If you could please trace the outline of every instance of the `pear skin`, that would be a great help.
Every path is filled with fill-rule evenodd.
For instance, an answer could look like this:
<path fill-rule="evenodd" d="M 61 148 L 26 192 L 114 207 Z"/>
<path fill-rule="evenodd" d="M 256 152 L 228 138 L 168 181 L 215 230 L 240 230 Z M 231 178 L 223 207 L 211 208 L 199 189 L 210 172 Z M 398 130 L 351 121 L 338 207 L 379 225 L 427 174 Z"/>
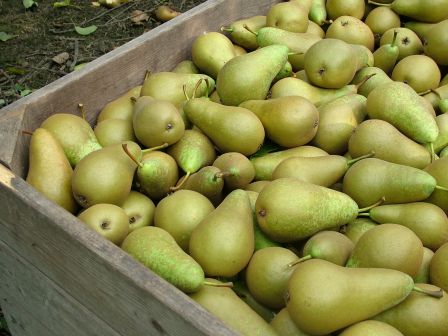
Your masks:
<path fill-rule="evenodd" d="M 357 243 L 359 239 L 363 234 L 377 225 L 377 223 L 372 220 L 368 218 L 363 218 L 359 217 L 352 221 L 342 227 L 341 228 L 340 232 L 344 234 L 355 244 Z"/>
<path fill-rule="evenodd" d="M 429 268 L 430 274 L 430 282 L 446 291 L 448 290 L 448 243 L 443 244 L 435 253 L 431 260 Z"/>
<path fill-rule="evenodd" d="M 214 166 L 208 166 L 201 168 L 197 173 L 191 174 L 181 186 L 182 189 L 191 190 L 198 192 L 203 195 L 210 199 L 220 194 L 224 187 L 224 181 L 221 170 Z M 179 181 L 178 186 L 181 182 Z"/>
<path fill-rule="evenodd" d="M 424 250 L 422 262 L 420 266 L 419 270 L 415 276 L 413 278 L 414 282 L 417 283 L 430 283 L 430 276 L 429 269 L 431 260 L 434 255 L 433 251 L 425 247 L 422 249 Z"/>
<path fill-rule="evenodd" d="M 228 190 L 232 190 L 240 188 L 243 189 L 254 179 L 255 173 L 255 169 L 251 161 L 245 156 L 239 153 L 235 152 L 229 152 L 221 155 L 213 162 L 213 166 L 217 167 L 223 172 L 223 176 L 225 184 L 225 188 Z"/>
<path fill-rule="evenodd" d="M 363 336 L 367 335 L 372 336 L 403 336 L 403 334 L 395 328 L 390 325 L 386 323 L 374 320 L 367 320 L 365 321 L 359 322 L 345 329 L 339 336 Z"/>
<path fill-rule="evenodd" d="M 276 330 L 279 335 L 290 336 L 309 336 L 309 335 L 298 329 L 297 325 L 293 322 L 287 309 L 285 308 L 279 311 L 272 320 L 270 324 Z"/>
<path fill-rule="evenodd" d="M 184 60 L 177 64 L 171 71 L 172 72 L 178 73 L 197 74 L 199 73 L 199 70 L 195 64 L 190 60 Z"/>
<path fill-rule="evenodd" d="M 153 225 L 154 216 L 155 210 L 155 205 L 153 201 L 142 193 L 133 190 L 132 189 L 130 193 L 121 206 L 127 215 L 129 219 L 129 233 L 141 227 Z"/>
<path fill-rule="evenodd" d="M 266 16 L 259 15 L 247 18 L 233 22 L 230 26 L 226 27 L 221 27 L 221 31 L 228 32 L 231 40 L 236 44 L 241 46 L 247 50 L 254 50 L 258 48 L 257 36 L 249 31 L 258 32 L 259 29 L 266 26 Z M 250 30 L 250 31 L 243 26 L 246 25 Z"/>
<path fill-rule="evenodd" d="M 406 28 L 400 27 L 392 28 L 383 33 L 380 40 L 380 46 L 387 44 L 391 44 L 395 31 L 397 31 L 397 40 L 396 44 L 399 49 L 398 61 L 410 55 L 420 54 L 423 50 L 423 46 L 421 41 L 419 37 L 411 30 Z"/>
<path fill-rule="evenodd" d="M 97 120 L 97 124 L 107 119 L 121 119 L 128 120 L 130 123 L 132 120 L 132 116 L 134 103 L 132 102 L 131 98 L 137 98 L 140 96 L 141 86 L 136 86 L 118 98 L 110 102 L 103 108 L 99 114 Z"/>
<path fill-rule="evenodd" d="M 446 174 L 448 167 L 448 157 L 443 157 L 434 161 L 426 167 L 425 167 L 424 171 L 428 173 L 434 178 L 436 179 L 438 185 L 445 188 L 448 188 L 448 175 Z M 448 212 L 448 192 L 444 190 L 440 190 L 436 189 L 430 196 L 426 201 L 434 204 L 440 207 L 446 212 Z"/>
<path fill-rule="evenodd" d="M 104 147 L 110 145 L 116 144 L 120 144 L 126 141 L 137 141 L 133 130 L 132 123 L 127 120 L 121 119 L 106 119 L 97 124 L 94 130 L 95 135 L 100 145 Z"/>
<path fill-rule="evenodd" d="M 430 30 L 427 37 L 425 41 L 424 49 L 424 53 L 433 59 L 439 65 L 448 65 L 448 50 L 446 32 L 448 25 L 448 20 L 445 15 L 445 20 L 441 21 Z M 446 3 L 444 7 L 447 7 Z"/>
<path fill-rule="evenodd" d="M 268 27 L 276 27 L 284 30 L 293 32 L 298 33 L 303 33 L 307 30 L 308 26 L 308 15 L 309 7 L 300 2 L 296 1 L 288 1 L 290 2 L 279 3 L 272 5 L 269 10 L 267 14 L 266 23 Z"/>

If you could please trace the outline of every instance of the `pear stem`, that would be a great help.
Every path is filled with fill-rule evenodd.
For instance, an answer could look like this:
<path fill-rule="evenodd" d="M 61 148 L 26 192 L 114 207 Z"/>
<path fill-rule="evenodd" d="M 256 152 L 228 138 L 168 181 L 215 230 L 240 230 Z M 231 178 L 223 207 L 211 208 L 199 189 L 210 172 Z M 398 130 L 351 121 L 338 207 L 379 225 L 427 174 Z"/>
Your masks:
<path fill-rule="evenodd" d="M 321 25 L 326 24 L 332 24 L 333 22 L 333 20 L 329 19 L 331 20 L 323 20 Z"/>
<path fill-rule="evenodd" d="M 25 130 L 20 131 L 23 133 L 21 134 L 31 135 L 31 137 L 34 133 L 31 131 Z"/>
<path fill-rule="evenodd" d="M 368 212 L 364 212 L 366 213 L 358 213 L 358 217 L 370 217 L 370 213 Z"/>
<path fill-rule="evenodd" d="M 215 283 L 207 281 L 204 281 L 203 284 L 204 285 L 216 287 L 224 287 L 231 288 L 233 287 L 233 283 L 232 282 L 220 283 Z"/>
<path fill-rule="evenodd" d="M 86 115 L 84 105 L 81 103 L 79 103 L 78 106 L 79 111 L 81 112 L 81 116 L 83 120 L 86 120 Z"/>
<path fill-rule="evenodd" d="M 204 78 L 204 80 L 206 84 L 206 89 L 205 98 L 208 98 L 209 96 L 209 92 L 210 84 L 208 78 Z"/>
<path fill-rule="evenodd" d="M 199 79 L 194 88 L 193 95 L 192 99 L 193 98 L 194 99 L 196 95 L 197 90 L 204 79 L 202 78 L 200 79 Z"/>
<path fill-rule="evenodd" d="M 234 175 L 230 172 L 226 172 L 228 171 L 224 172 L 217 172 L 215 175 L 215 180 L 219 178 L 228 177 L 226 176 L 230 176 Z"/>
<path fill-rule="evenodd" d="M 161 145 L 157 146 L 142 150 L 142 153 L 146 153 L 161 149 L 163 149 L 169 146 L 169 144 L 168 143 L 164 143 Z"/>
<path fill-rule="evenodd" d="M 189 177 L 191 173 L 192 172 L 187 172 L 186 174 L 179 183 L 175 186 L 174 187 L 170 187 L 170 191 L 176 191 L 180 188 L 182 187 L 182 186 L 186 181 Z"/>
<path fill-rule="evenodd" d="M 430 89 L 431 92 L 437 95 L 439 99 L 443 99 L 442 98 L 439 92 L 434 89 Z"/>
<path fill-rule="evenodd" d="M 431 141 L 431 143 L 429 143 L 430 159 L 430 161 L 431 163 L 435 161 L 435 156 L 434 145 Z"/>
<path fill-rule="evenodd" d="M 357 90 L 365 83 L 366 83 L 368 79 L 369 79 L 375 75 L 377 74 L 375 73 L 368 75 L 364 77 L 361 81 L 362 82 L 360 82 L 355 86 Z"/>
<path fill-rule="evenodd" d="M 287 268 L 290 268 L 300 263 L 313 258 L 312 255 L 307 255 L 295 261 L 288 264 L 287 263 Z"/>
<path fill-rule="evenodd" d="M 256 36 L 258 36 L 258 34 L 259 33 L 255 32 L 248 27 L 247 24 L 244 24 L 243 27 L 244 28 L 250 32 L 251 33 L 255 35 Z"/>
<path fill-rule="evenodd" d="M 373 157 L 375 154 L 375 152 L 373 151 L 370 152 L 357 158 L 352 159 L 347 161 L 347 165 L 349 166 L 356 162 L 361 160 L 367 158 Z"/>
<path fill-rule="evenodd" d="M 385 199 L 384 195 L 380 200 L 373 204 L 367 207 L 361 208 L 358 210 L 358 214 L 362 212 L 366 212 L 377 206 L 381 205 L 385 200 Z"/>
<path fill-rule="evenodd" d="M 146 81 L 151 74 L 151 70 L 147 70 L 145 74 L 144 81 Z"/>
<path fill-rule="evenodd" d="M 234 30 L 233 28 L 229 27 L 222 26 L 220 29 L 222 32 L 228 32 L 232 33 Z"/>
<path fill-rule="evenodd" d="M 374 1 L 368 0 L 368 4 L 371 4 L 379 6 L 391 7 L 392 4 L 380 3 Z"/>
<path fill-rule="evenodd" d="M 431 88 L 430 90 L 429 88 L 428 90 L 421 92 L 418 93 L 418 95 L 422 96 L 432 92 Z"/>
<path fill-rule="evenodd" d="M 414 286 L 413 289 L 414 291 L 428 295 L 435 298 L 442 298 L 443 296 L 443 289 L 440 289 L 436 291 L 427 290 Z"/>
<path fill-rule="evenodd" d="M 443 191 L 448 191 L 448 188 L 443 187 L 438 185 L 436 185 L 435 189 Z"/>
<path fill-rule="evenodd" d="M 190 98 L 187 93 L 186 90 L 186 84 L 183 84 L 182 88 L 183 90 L 184 95 L 187 101 L 191 100 L 190 99 Z"/>
<path fill-rule="evenodd" d="M 131 160 L 135 162 L 139 167 L 143 167 L 142 163 L 137 160 L 132 154 L 133 153 L 130 153 L 127 147 L 127 145 L 128 144 L 124 143 L 123 142 L 122 147 L 125 153 L 129 156 Z"/>
<path fill-rule="evenodd" d="M 305 54 L 302 52 L 290 52 L 286 55 L 290 56 L 294 56 L 301 55 Z"/>
<path fill-rule="evenodd" d="M 396 30 L 394 30 L 393 38 L 391 43 L 390 46 L 393 47 L 395 46 L 396 40 L 398 33 L 398 31 Z"/>

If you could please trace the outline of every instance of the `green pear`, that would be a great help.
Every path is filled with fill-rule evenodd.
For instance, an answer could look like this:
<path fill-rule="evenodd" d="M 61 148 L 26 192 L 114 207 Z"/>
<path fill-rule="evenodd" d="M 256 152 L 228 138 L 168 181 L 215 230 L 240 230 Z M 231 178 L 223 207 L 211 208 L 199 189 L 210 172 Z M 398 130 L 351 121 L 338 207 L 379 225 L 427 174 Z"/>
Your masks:
<path fill-rule="evenodd" d="M 312 146 L 300 146 L 298 147 L 284 150 L 270 153 L 266 155 L 259 157 L 254 157 L 250 159 L 255 169 L 255 180 L 272 180 L 272 174 L 276 167 L 284 160 L 291 157 L 310 157 L 325 156 L 329 154 L 322 149 Z"/>
<path fill-rule="evenodd" d="M 367 231 L 361 236 L 347 262 L 346 267 L 363 268 L 383 268 L 394 269 L 408 274 L 412 277 L 416 275 L 423 259 L 423 245 L 419 237 L 410 228 L 397 224 L 381 224 Z"/>
<path fill-rule="evenodd" d="M 448 146 L 446 147 L 441 151 L 439 155 L 441 157 L 439 158 L 447 157 L 448 155 Z"/>
<path fill-rule="evenodd" d="M 213 162 L 213 166 L 217 167 L 223 172 L 223 176 L 225 184 L 225 188 L 228 190 L 232 190 L 246 187 L 250 183 L 251 183 L 255 176 L 255 169 L 251 161 L 245 156 L 239 153 L 235 152 L 229 152 L 221 155 Z"/>
<path fill-rule="evenodd" d="M 328 23 L 327 18 L 326 4 L 326 0 L 312 0 L 310 10 L 308 15 L 310 20 L 311 20 L 320 26 L 321 26 L 325 23 Z"/>
<path fill-rule="evenodd" d="M 278 312 L 272 320 L 270 324 L 275 330 L 279 335 L 288 336 L 308 336 L 310 335 L 303 332 L 304 331 L 299 330 L 297 326 L 291 318 L 289 313 L 287 309 L 284 308 Z"/>
<path fill-rule="evenodd" d="M 233 106 L 227 106 L 215 103 L 205 98 L 190 99 L 186 104 L 184 108 L 189 120 L 210 138 L 215 145 L 219 148 L 221 152 L 238 152 L 244 155 L 250 155 L 256 152 L 260 148 L 265 136 L 263 125 L 254 113 L 245 108 Z"/>
<path fill-rule="evenodd" d="M 444 114 L 448 112 L 448 99 L 441 99 L 439 102 L 438 107 L 441 113 L 445 113 Z"/>
<path fill-rule="evenodd" d="M 297 265 L 290 279 L 288 289 L 289 294 L 287 308 L 292 319 L 301 330 L 312 335 L 324 335 L 358 322 L 368 319 L 404 300 L 410 293 L 414 285 L 412 278 L 405 273 L 389 269 L 365 268 L 348 268 L 336 265 L 325 260 L 313 259 Z"/>
<path fill-rule="evenodd" d="M 75 212 L 77 208 L 77 204 L 73 196 L 71 180 L 72 181 L 73 170 L 61 146 L 52 134 L 44 128 L 39 128 L 34 131 L 30 141 L 29 154 L 29 165 L 26 180 L 29 184 L 48 198 L 71 213 Z"/>
<path fill-rule="evenodd" d="M 401 21 L 399 16 L 394 11 L 387 7 L 377 7 L 370 11 L 364 20 L 365 24 L 369 26 L 375 37 L 375 40 L 378 41 L 384 33 L 388 30 L 392 28 L 397 28 L 401 26 Z"/>
<path fill-rule="evenodd" d="M 230 26 L 226 27 L 221 27 L 221 31 L 228 32 L 231 40 L 236 44 L 241 46 L 247 50 L 254 50 L 258 48 L 257 36 L 250 32 L 257 32 L 261 28 L 266 27 L 266 16 L 259 16 L 261 15 L 247 18 L 233 22 Z M 249 30 L 245 28 L 246 25 L 249 29 Z"/>
<path fill-rule="evenodd" d="M 197 172 L 192 174 L 181 184 L 180 188 L 188 190 L 192 190 L 197 192 L 205 196 L 210 199 L 220 194 L 223 189 L 224 185 L 224 179 L 223 172 L 218 168 L 214 166 L 207 166 L 202 168 Z M 181 181 L 177 184 L 180 185 Z"/>
<path fill-rule="evenodd" d="M 340 16 L 331 23 L 326 32 L 326 38 L 339 39 L 346 42 L 346 43 L 363 45 L 371 51 L 375 50 L 374 49 L 375 40 L 374 35 L 369 26 L 359 19 L 354 16 Z"/>
<path fill-rule="evenodd" d="M 260 193 L 256 203 L 256 207 L 257 219 L 261 229 L 273 240 L 279 242 L 291 242 L 309 237 L 319 231 L 344 225 L 357 217 L 358 211 L 358 207 L 354 201 L 348 196 L 340 192 L 323 187 L 304 182 L 291 178 L 281 178 L 273 181 L 263 189 Z"/>
<path fill-rule="evenodd" d="M 360 19 L 364 18 L 365 8 L 365 2 L 362 0 L 326 0 L 326 7 L 327 13 L 330 18 L 334 20 L 341 16 L 351 16 Z"/>
<path fill-rule="evenodd" d="M 378 119 L 370 119 L 363 122 L 355 129 L 348 142 L 348 150 L 351 156 L 356 158 L 372 151 L 375 153 L 375 158 L 381 159 L 390 162 L 409 166 L 422 169 L 428 165 L 431 161 L 431 154 L 425 147 L 420 144 L 415 142 L 407 137 L 391 124 L 385 121 Z"/>
<path fill-rule="evenodd" d="M 441 287 L 444 291 L 448 291 L 448 243 L 443 244 L 435 253 L 431 260 L 429 268 L 430 276 L 430 282 L 435 285 Z"/>
<path fill-rule="evenodd" d="M 440 207 L 446 212 L 448 212 L 448 192 L 444 189 L 448 188 L 448 175 L 446 174 L 448 167 L 448 157 L 443 157 L 433 162 L 427 166 L 424 170 L 432 176 L 437 182 L 437 184 L 444 188 L 437 188 L 426 201 L 434 204 Z"/>
<path fill-rule="evenodd" d="M 254 253 L 245 271 L 245 278 L 247 286 L 250 292 L 258 302 L 269 308 L 276 310 L 283 308 L 286 304 L 284 298 L 289 280 L 295 267 L 289 265 L 298 261 L 299 259 L 297 255 L 288 249 L 281 247 L 268 247 L 259 250 Z"/>
<path fill-rule="evenodd" d="M 308 27 L 305 33 L 307 33 L 318 36 L 318 37 L 323 38 L 325 37 L 325 31 L 322 29 L 323 28 L 313 21 L 309 20 Z"/>
<path fill-rule="evenodd" d="M 384 322 L 398 329 L 403 335 L 410 336 L 439 336 L 448 334 L 448 321 L 446 317 L 448 314 L 448 297 L 446 292 L 443 292 L 443 297 L 439 298 L 432 297 L 424 293 L 413 291 L 405 300 L 374 317 L 375 320 Z M 424 290 L 438 292 L 439 288 L 435 286 L 427 284 L 418 284 L 415 286 Z"/>
<path fill-rule="evenodd" d="M 301 146 L 311 141 L 317 132 L 319 121 L 319 113 L 315 106 L 306 98 L 294 96 L 282 97 L 265 100 L 250 100 L 238 105 L 252 111 L 261 121 L 266 131 L 267 137 L 281 146 L 289 148 Z"/>
<path fill-rule="evenodd" d="M 425 44 L 423 48 L 426 55 L 430 57 L 439 65 L 448 65 L 448 55 L 447 57 L 448 49 L 448 45 L 447 41 L 446 32 L 448 25 L 448 19 L 442 21 L 436 25 L 430 30 L 426 39 Z M 448 7 L 448 5 L 445 4 L 445 7 Z M 446 2 L 445 0 L 441 2 Z"/>
<path fill-rule="evenodd" d="M 80 117 L 75 115 L 62 113 L 58 113 L 50 116 L 42 123 L 40 127 L 45 129 L 50 132 L 59 143 L 63 149 L 72 167 L 76 166 L 79 161 L 91 152 L 101 149 L 101 147 L 91 127 L 87 121 Z"/>
<path fill-rule="evenodd" d="M 409 29 L 415 32 L 422 41 L 426 41 L 429 35 L 430 30 L 438 23 L 431 23 L 416 21 L 408 21 L 404 23 L 404 27 Z M 386 7 L 377 7 L 380 8 L 388 8 Z"/>
<path fill-rule="evenodd" d="M 121 119 L 105 119 L 99 123 L 95 126 L 94 131 L 96 137 L 100 145 L 104 147 L 110 145 L 116 144 L 120 144 L 126 141 L 137 141 L 133 130 L 132 123 L 127 120 Z"/>
<path fill-rule="evenodd" d="M 246 336 L 278 336 L 269 324 L 233 292 L 232 289 L 225 287 L 219 287 L 223 284 L 219 281 L 214 279 L 205 279 L 209 282 L 215 284 L 215 286 L 204 286 L 197 292 L 189 296 L 208 311 L 217 317 L 240 334 Z"/>
<path fill-rule="evenodd" d="M 351 83 L 352 84 L 359 85 L 358 94 L 365 96 L 363 97 L 368 97 L 369 93 L 375 88 L 380 85 L 392 82 L 389 76 L 381 69 L 377 67 L 365 67 L 357 72 Z M 366 81 L 365 78 L 369 78 Z"/>
<path fill-rule="evenodd" d="M 396 45 L 399 50 L 398 61 L 410 55 L 419 54 L 423 52 L 423 46 L 421 41 L 417 35 L 411 30 L 403 27 L 399 27 L 397 28 L 392 28 L 386 31 L 382 36 L 380 40 L 380 46 L 387 44 L 391 44 L 394 37 L 395 32 L 397 32 Z"/>
<path fill-rule="evenodd" d="M 413 140 L 420 143 L 435 142 L 439 132 L 435 119 L 427 112 L 427 108 L 420 96 L 409 86 L 400 82 L 391 82 L 380 86 L 372 90 L 367 98 L 367 113 L 371 119 L 381 119 L 386 121 L 393 125 L 400 131 Z"/>
<path fill-rule="evenodd" d="M 369 3 L 382 6 L 388 6 L 395 12 L 400 15 L 415 19 L 419 21 L 432 23 L 436 22 L 440 22 L 448 17 L 448 1 L 444 0 L 438 1 L 434 3 L 429 3 L 423 0 L 395 0 L 389 4 L 384 4 L 369 0 Z"/>
<path fill-rule="evenodd" d="M 442 79 L 440 83 L 440 86 L 447 85 L 448 83 L 448 74 L 445 74 L 445 75 Z"/>
<path fill-rule="evenodd" d="M 390 44 L 385 44 L 381 46 L 373 52 L 374 59 L 374 63 L 375 67 L 382 69 L 385 73 L 390 74 L 394 68 L 398 58 L 399 53 L 399 49 L 396 43 L 397 39 L 398 31 L 394 31 L 393 39 Z M 378 7 L 379 9 L 383 7 Z"/>
<path fill-rule="evenodd" d="M 289 77 L 293 76 L 293 71 L 291 63 L 288 61 L 287 61 L 284 66 L 279 72 L 273 80 L 273 83 L 283 78 Z"/>
<path fill-rule="evenodd" d="M 355 245 L 358 241 L 363 234 L 377 225 L 377 223 L 372 220 L 368 218 L 356 218 L 356 219 L 341 227 L 341 228 L 340 232 L 347 236 Z"/>
<path fill-rule="evenodd" d="M 424 250 L 422 262 L 420 266 L 419 270 L 415 276 L 413 278 L 414 282 L 417 283 L 429 283 L 430 281 L 429 269 L 431 260 L 434 255 L 433 251 L 425 247 L 422 249 Z"/>
<path fill-rule="evenodd" d="M 319 125 L 316 134 L 311 143 L 331 154 L 337 154 L 341 155 L 347 152 L 349 139 L 356 128 L 366 117 L 366 103 L 367 99 L 364 96 L 356 94 L 348 94 L 318 107 L 319 115 Z"/>
<path fill-rule="evenodd" d="M 120 245 L 121 243 L 129 233 L 129 221 L 128 216 L 124 210 L 116 205 L 99 203 L 94 205 L 83 211 L 78 216 L 78 218 L 91 228 L 108 240 L 117 245 Z"/>
<path fill-rule="evenodd" d="M 198 192 L 190 190 L 180 190 L 162 199 L 158 204 L 155 210 L 154 217 L 154 225 L 167 231 L 175 239 L 177 243 L 184 251 L 188 252 L 191 233 L 198 224 L 209 214 L 215 209 L 210 200 Z"/>
<path fill-rule="evenodd" d="M 197 262 L 182 250 L 177 244 L 173 237 L 166 231 L 158 227 L 150 226 L 146 226 L 138 229 L 132 232 L 126 237 L 121 246 L 122 249 L 155 273 L 175 286 L 185 293 L 190 293 L 198 291 L 203 286 L 204 280 L 204 272 Z"/>
<path fill-rule="evenodd" d="M 254 251 L 254 236 L 252 214 L 248 195 L 245 191 L 238 189 L 231 192 L 216 209 L 206 216 L 196 227 L 191 234 L 189 246 L 190 255 L 201 265 L 207 275 L 212 276 L 219 276 L 230 277 L 235 275 L 243 269 L 248 263 Z"/>
<path fill-rule="evenodd" d="M 198 36 L 194 41 L 191 48 L 192 59 L 195 65 L 204 73 L 215 79 L 219 71 L 228 61 L 236 56 L 234 50 L 232 41 L 223 34 L 216 32 L 208 32 Z"/>
<path fill-rule="evenodd" d="M 435 250 L 448 241 L 448 218 L 444 211 L 434 204 L 422 202 L 413 202 L 413 203 L 386 205 L 377 206 L 370 210 L 368 214 L 371 219 L 378 223 L 395 223 L 405 226 L 413 231 L 420 239 L 425 247 Z"/>
<path fill-rule="evenodd" d="M 287 60 L 289 49 L 283 45 L 270 45 L 251 52 L 244 55 L 238 56 L 230 60 L 223 66 L 219 72 L 216 85 L 219 96 L 223 104 L 236 106 L 247 100 L 256 99 L 265 99 L 267 95 L 272 82 L 276 75 L 283 67 Z"/>
<path fill-rule="evenodd" d="M 141 91 L 141 96 L 150 96 L 155 99 L 168 101 L 177 106 L 186 99 L 185 95 L 189 97 L 195 95 L 196 97 L 207 96 L 212 93 L 215 86 L 215 82 L 213 78 L 203 74 L 193 74 L 169 72 L 157 72 L 159 73 L 150 74 L 144 81 Z M 201 79 L 207 81 L 203 81 L 197 85 Z M 184 92 L 184 85 L 185 87 L 185 94 Z"/>
<path fill-rule="evenodd" d="M 82 207 L 87 208 L 95 204 L 102 203 L 108 203 L 120 206 L 128 196 L 130 192 L 134 175 L 137 165 L 125 152 L 121 144 L 108 146 L 96 151 L 92 152 L 79 161 L 74 170 L 72 180 L 72 188 L 75 199 Z M 123 146 L 127 146 L 127 150 L 138 160 L 141 156 L 141 149 L 135 142 L 124 142 Z"/>
<path fill-rule="evenodd" d="M 128 217 L 129 221 L 129 231 L 131 232 L 141 227 L 153 225 L 155 210 L 155 206 L 153 201 L 142 193 L 132 190 L 128 196 L 120 207 L 124 210 Z"/>
<path fill-rule="evenodd" d="M 233 47 L 235 55 L 235 56 L 244 55 L 242 54 L 247 54 L 247 50 L 242 47 L 238 45 L 234 44 L 233 43 Z"/>
<path fill-rule="evenodd" d="M 100 112 L 97 118 L 97 124 L 107 119 L 123 119 L 132 122 L 132 117 L 134 105 L 133 101 L 130 99 L 132 98 L 136 99 L 140 96 L 141 86 L 136 86 L 121 96 L 105 105 L 103 109 Z"/>
<path fill-rule="evenodd" d="M 357 67 L 357 71 L 365 67 L 372 67 L 374 64 L 374 58 L 373 54 L 371 50 L 365 46 L 360 44 L 350 44 L 355 54 L 356 61 Z"/>
<path fill-rule="evenodd" d="M 199 70 L 192 60 L 184 60 L 177 64 L 171 71 L 172 72 L 178 73 L 193 74 L 198 74 L 199 72 Z"/>
<path fill-rule="evenodd" d="M 308 26 L 308 14 L 309 8 L 302 3 L 297 1 L 289 1 L 272 5 L 267 13 L 266 18 L 266 25 L 269 27 L 274 27 L 293 32 L 298 33 L 303 33 L 307 30 Z"/>
<path fill-rule="evenodd" d="M 431 90 L 431 92 L 423 95 L 423 96 L 427 101 L 431 103 L 431 104 L 435 109 L 439 108 L 440 101 L 443 100 L 448 99 L 448 85 L 446 84 L 442 84 L 442 82 L 440 82 L 439 87 L 435 89 Z"/>
<path fill-rule="evenodd" d="M 374 320 L 366 320 L 354 324 L 343 331 L 339 336 L 363 336 L 367 335 L 372 336 L 403 336 L 403 334 L 395 328 L 390 325 L 386 323 Z"/>
<path fill-rule="evenodd" d="M 259 193 L 262 189 L 270 183 L 270 181 L 263 180 L 261 181 L 256 181 L 249 184 L 245 189 L 247 191 L 251 191 Z"/>
<path fill-rule="evenodd" d="M 374 158 L 366 158 L 355 163 L 349 168 L 343 179 L 343 192 L 355 200 L 358 205 L 362 207 L 371 205 L 384 197 L 384 204 L 396 204 L 422 201 L 428 198 L 436 188 L 437 184 L 436 179 L 426 172 L 419 169 Z"/>

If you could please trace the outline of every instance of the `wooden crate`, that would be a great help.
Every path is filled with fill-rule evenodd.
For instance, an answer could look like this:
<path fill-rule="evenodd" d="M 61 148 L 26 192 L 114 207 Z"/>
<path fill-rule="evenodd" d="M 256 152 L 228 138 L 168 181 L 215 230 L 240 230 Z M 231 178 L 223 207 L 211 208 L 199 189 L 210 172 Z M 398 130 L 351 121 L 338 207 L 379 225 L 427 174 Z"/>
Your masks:
<path fill-rule="evenodd" d="M 276 0 L 210 0 L 90 63 L 83 69 L 73 73 L 0 110 L 0 302 L 13 336 L 37 336 L 106 335 L 110 336 L 173 335 L 235 335 L 235 333 L 180 291 L 138 263 L 119 248 L 89 229 L 74 216 L 45 198 L 25 182 L 27 167 L 29 136 L 21 134 L 21 130 L 34 130 L 49 116 L 55 113 L 77 113 L 77 103 L 86 105 L 88 120 L 93 123 L 102 107 L 109 101 L 142 82 L 147 69 L 157 72 L 169 70 L 180 61 L 189 57 L 191 44 L 195 37 L 205 31 L 217 31 L 219 27 L 241 18 L 265 13 Z"/>

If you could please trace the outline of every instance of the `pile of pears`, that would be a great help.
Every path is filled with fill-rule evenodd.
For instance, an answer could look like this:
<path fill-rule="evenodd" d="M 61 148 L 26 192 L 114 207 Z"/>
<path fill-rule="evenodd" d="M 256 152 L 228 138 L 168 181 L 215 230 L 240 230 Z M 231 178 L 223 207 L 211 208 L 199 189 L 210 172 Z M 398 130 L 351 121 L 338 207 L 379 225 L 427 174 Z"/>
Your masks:
<path fill-rule="evenodd" d="M 57 113 L 47 118 L 31 135 L 28 182 L 48 198 L 78 217 L 81 221 L 187 295 L 241 335 L 448 336 L 448 74 L 448 0 L 376 0 L 293 0 L 274 4 L 267 13 L 235 21 L 215 32 L 202 33 L 191 44 L 191 59 L 182 61 L 170 71 L 148 72 L 143 82 L 104 106 L 93 128 L 83 117 L 84 106 L 80 105 L 80 114 Z"/>

